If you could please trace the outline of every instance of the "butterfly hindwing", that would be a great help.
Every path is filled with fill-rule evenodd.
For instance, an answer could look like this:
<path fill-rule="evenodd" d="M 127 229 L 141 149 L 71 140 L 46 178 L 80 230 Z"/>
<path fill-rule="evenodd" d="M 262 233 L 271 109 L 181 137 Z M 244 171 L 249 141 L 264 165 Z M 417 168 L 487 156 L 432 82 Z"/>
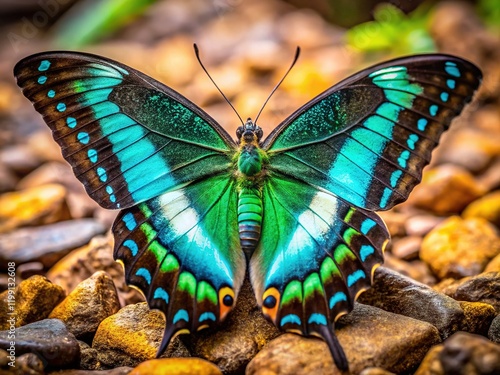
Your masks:
<path fill-rule="evenodd" d="M 166 191 L 188 182 L 229 169 L 231 158 L 227 155 L 235 148 L 235 143 L 219 125 L 204 112 L 179 94 L 149 77 L 129 67 L 101 57 L 81 53 L 55 52 L 31 56 L 19 62 L 14 70 L 19 85 L 52 130 L 54 138 L 61 146 L 63 155 L 72 166 L 75 174 L 85 186 L 89 195 L 105 208 L 125 208 L 154 197 Z"/>
<path fill-rule="evenodd" d="M 399 59 L 370 68 L 351 77 L 328 90 L 294 113 L 279 126 L 263 143 L 263 148 L 268 150 L 270 161 L 270 169 L 292 176 L 298 175 L 305 182 L 328 190 L 356 206 L 372 210 L 388 209 L 405 200 L 415 185 L 420 182 L 423 167 L 429 163 L 432 150 L 437 145 L 441 133 L 447 129 L 452 119 L 460 113 L 464 105 L 469 102 L 481 79 L 481 73 L 475 66 L 461 59 L 445 55 L 424 55 L 415 57 Z"/>
<path fill-rule="evenodd" d="M 371 212 L 359 209 L 330 193 L 316 189 L 297 179 L 272 172 L 264 186 L 263 195 L 264 214 L 261 240 L 250 262 L 252 282 L 258 302 L 263 307 L 263 311 L 281 330 L 324 337 L 328 343 L 337 341 L 332 334 L 332 324 L 339 317 L 352 309 L 352 303 L 359 293 L 370 286 L 374 267 L 383 262 L 383 248 L 389 236 L 384 224 L 378 216 Z M 339 345 L 330 346 L 333 354 Z"/>
<path fill-rule="evenodd" d="M 167 325 L 160 353 L 172 337 L 179 332 L 195 332 L 199 329 L 216 324 L 225 317 L 233 305 L 245 274 L 245 261 L 243 253 L 239 249 L 239 240 L 237 227 L 233 224 L 237 220 L 235 184 L 226 175 L 212 177 L 164 194 L 131 208 L 122 211 L 115 222 L 113 229 L 115 236 L 115 257 L 126 264 L 126 280 L 128 284 L 135 285 L 144 292 L 150 307 L 159 309 L 165 313 Z"/>

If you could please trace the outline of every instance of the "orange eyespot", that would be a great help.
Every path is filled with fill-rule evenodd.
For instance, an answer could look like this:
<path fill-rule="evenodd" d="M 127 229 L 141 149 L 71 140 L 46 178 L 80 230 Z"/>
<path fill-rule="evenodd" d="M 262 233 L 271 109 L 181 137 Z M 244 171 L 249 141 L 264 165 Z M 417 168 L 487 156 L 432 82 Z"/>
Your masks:
<path fill-rule="evenodd" d="M 220 311 L 219 316 L 219 320 L 223 320 L 232 308 L 234 304 L 235 300 L 235 295 L 233 290 L 229 287 L 224 287 L 220 289 L 219 294 L 219 305 Z"/>
<path fill-rule="evenodd" d="M 280 305 L 280 299 L 281 295 L 277 289 L 273 287 L 271 287 L 264 292 L 262 299 L 262 310 L 265 315 L 271 319 L 272 321 L 276 323 L 277 315 L 278 310 Z"/>

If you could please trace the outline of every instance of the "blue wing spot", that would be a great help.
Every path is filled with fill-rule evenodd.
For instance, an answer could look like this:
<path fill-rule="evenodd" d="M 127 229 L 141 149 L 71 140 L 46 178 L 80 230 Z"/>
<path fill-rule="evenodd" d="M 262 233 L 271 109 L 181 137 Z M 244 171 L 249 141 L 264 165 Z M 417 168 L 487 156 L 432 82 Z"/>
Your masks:
<path fill-rule="evenodd" d="M 396 187 L 397 183 L 403 172 L 400 170 L 395 170 L 391 175 L 390 182 L 392 187 L 394 188 Z"/>
<path fill-rule="evenodd" d="M 406 150 L 404 151 L 403 151 L 398 159 L 398 163 L 402 168 L 406 168 L 407 164 L 407 160 L 409 159 L 410 155 L 410 151 Z"/>
<path fill-rule="evenodd" d="M 43 84 L 47 81 L 47 77 L 43 75 L 39 77 L 37 81 L 39 84 Z"/>
<path fill-rule="evenodd" d="M 72 129 L 76 127 L 77 123 L 76 119 L 72 117 L 67 117 L 66 122 L 67 126 Z"/>
<path fill-rule="evenodd" d="M 48 60 L 42 60 L 38 68 L 38 71 L 47 71 L 49 68 L 51 64 Z"/>
<path fill-rule="evenodd" d="M 360 258 L 362 262 L 365 262 L 366 258 L 375 252 L 375 250 L 373 246 L 369 245 L 363 245 L 360 250 Z"/>
<path fill-rule="evenodd" d="M 93 163 L 96 163 L 98 159 L 97 152 L 95 149 L 89 149 L 87 153 L 88 156 L 90 161 Z"/>
<path fill-rule="evenodd" d="M 429 112 L 432 116 L 436 116 L 438 110 L 438 106 L 434 104 L 429 107 Z"/>
<path fill-rule="evenodd" d="M 440 95 L 440 97 L 441 101 L 446 102 L 448 101 L 449 95 L 447 92 L 442 92 Z"/>
<path fill-rule="evenodd" d="M 301 320 L 298 315 L 294 314 L 288 314 L 281 319 L 281 323 L 279 324 L 283 327 L 286 324 L 290 323 L 298 325 L 301 325 Z"/>
<path fill-rule="evenodd" d="M 415 134 L 411 134 L 408 139 L 407 142 L 408 147 L 412 150 L 416 149 L 415 148 L 415 143 L 418 141 L 419 137 Z"/>
<path fill-rule="evenodd" d="M 161 287 L 159 287 L 155 290 L 153 298 L 156 299 L 163 299 L 168 305 L 169 299 L 169 294 Z"/>
<path fill-rule="evenodd" d="M 381 198 L 380 204 L 381 208 L 385 208 L 387 206 L 390 196 L 391 198 L 392 191 L 391 189 L 386 187 L 384 190 L 383 194 Z"/>
<path fill-rule="evenodd" d="M 355 284 L 355 283 L 361 279 L 367 278 L 366 277 L 365 273 L 361 270 L 357 270 L 352 273 L 353 274 L 348 275 L 347 280 L 347 286 L 350 287 Z"/>
<path fill-rule="evenodd" d="M 445 63 L 445 71 L 449 74 L 455 77 L 460 77 L 461 75 L 459 70 L 457 66 L 454 62 L 449 61 Z"/>
<path fill-rule="evenodd" d="M 455 89 L 456 85 L 456 81 L 452 79 L 448 79 L 446 82 L 447 86 L 451 89 Z"/>
<path fill-rule="evenodd" d="M 145 268 L 141 267 L 143 268 L 139 268 L 136 272 L 136 276 L 139 276 L 144 278 L 148 285 L 149 284 L 151 283 L 151 275 L 149 271 Z"/>
<path fill-rule="evenodd" d="M 123 223 L 124 223 L 129 231 L 130 231 L 134 230 L 137 226 L 137 223 L 132 213 L 128 212 L 122 218 Z"/>
<path fill-rule="evenodd" d="M 106 187 L 106 191 L 108 194 L 112 194 L 113 192 L 113 188 L 109 185 L 107 186 Z"/>
<path fill-rule="evenodd" d="M 216 321 L 216 315 L 211 312 L 205 312 L 201 314 L 199 318 L 199 322 L 202 322 L 208 320 Z"/>
<path fill-rule="evenodd" d="M 90 139 L 89 134 L 85 132 L 81 132 L 77 134 L 77 138 L 80 143 L 84 144 L 88 144 Z"/>
<path fill-rule="evenodd" d="M 110 197 L 110 201 L 113 203 L 117 202 L 116 201 L 116 196 L 113 194 L 111 194 Z"/>
<path fill-rule="evenodd" d="M 327 320 L 324 314 L 316 313 L 312 313 L 308 321 L 308 324 L 316 324 L 325 325 L 327 324 Z"/>
<path fill-rule="evenodd" d="M 366 219 L 362 222 L 361 227 L 361 234 L 362 232 L 365 236 L 376 224 L 375 221 L 374 221 L 370 219 Z"/>
<path fill-rule="evenodd" d="M 417 122 L 417 126 L 420 131 L 425 131 L 426 127 L 428 123 L 428 120 L 424 118 L 420 118 Z"/>
<path fill-rule="evenodd" d="M 64 112 L 66 109 L 66 105 L 63 103 L 58 103 L 56 107 L 56 109 L 60 112 Z"/>
<path fill-rule="evenodd" d="M 51 89 L 51 90 L 48 91 L 47 96 L 50 98 L 54 98 L 55 96 L 55 91 Z"/>
<path fill-rule="evenodd" d="M 330 309 L 334 309 L 332 308 L 338 303 L 342 301 L 347 301 L 347 297 L 345 293 L 343 292 L 337 292 L 337 293 L 333 295 L 330 299 L 329 304 Z"/>
<path fill-rule="evenodd" d="M 183 320 L 187 322 L 189 322 L 189 316 L 187 311 L 183 309 L 180 309 L 175 315 L 173 319 L 173 324 L 176 324 L 179 320 Z"/>
<path fill-rule="evenodd" d="M 127 247 L 130 251 L 132 255 L 133 256 L 135 257 L 137 255 L 138 251 L 138 246 L 136 242 L 132 240 L 128 239 L 125 242 L 124 240 L 123 246 Z"/>
<path fill-rule="evenodd" d="M 97 174 L 102 182 L 106 182 L 107 180 L 107 174 L 105 169 L 101 167 L 98 167 L 96 171 L 97 173 Z"/>

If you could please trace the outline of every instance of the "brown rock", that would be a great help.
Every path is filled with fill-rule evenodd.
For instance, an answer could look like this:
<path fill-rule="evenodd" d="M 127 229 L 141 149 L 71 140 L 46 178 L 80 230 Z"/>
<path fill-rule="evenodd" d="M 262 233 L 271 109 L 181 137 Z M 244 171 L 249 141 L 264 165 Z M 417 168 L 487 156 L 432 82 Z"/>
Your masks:
<path fill-rule="evenodd" d="M 480 185 L 485 187 L 487 191 L 492 191 L 500 188 L 500 158 L 497 158 L 487 170 L 482 174 L 477 177 L 477 180 Z"/>
<path fill-rule="evenodd" d="M 96 272 L 102 270 L 111 276 L 117 289 L 121 306 L 145 300 L 140 292 L 135 289 L 128 287 L 125 283 L 123 267 L 113 259 L 112 241 L 111 236 L 104 237 L 99 236 L 92 239 L 88 245 L 73 251 L 53 266 L 47 273 L 47 278 L 57 284 L 62 286 L 66 293 L 70 293 L 80 282 L 90 277 Z"/>
<path fill-rule="evenodd" d="M 101 365 L 98 359 L 98 353 L 95 349 L 90 347 L 87 343 L 82 341 L 78 341 L 80 348 L 80 363 L 79 367 L 84 370 L 101 370 Z"/>
<path fill-rule="evenodd" d="M 25 353 L 16 358 L 14 373 L 21 375 L 44 375 L 45 373 L 44 369 L 45 365 L 41 358 L 37 354 L 31 353 Z M 12 370 L 10 373 L 12 374 Z"/>
<path fill-rule="evenodd" d="M 473 218 L 477 217 L 485 219 L 500 228 L 500 191 L 496 191 L 486 195 L 481 198 L 476 200 L 467 206 L 462 215 L 465 218 Z"/>
<path fill-rule="evenodd" d="M 468 302 L 464 301 L 459 303 L 464 312 L 465 318 L 464 325 L 461 329 L 467 332 L 478 334 L 486 336 L 491 323 L 496 316 L 496 312 L 494 307 L 486 303 L 476 302 Z"/>
<path fill-rule="evenodd" d="M 14 190 L 17 182 L 17 178 L 13 172 L 9 170 L 6 166 L 2 165 L 0 165 L 0 193 L 3 193 Z"/>
<path fill-rule="evenodd" d="M 406 226 L 407 221 L 410 220 L 409 215 L 404 213 L 400 213 L 393 210 L 387 211 L 382 211 L 378 213 L 384 221 L 392 237 L 403 237 L 407 235 Z"/>
<path fill-rule="evenodd" d="M 159 375 L 223 375 L 219 368 L 210 362 L 199 358 L 170 358 L 168 359 L 157 359 L 149 360 L 140 364 L 129 373 L 129 375 L 148 375 L 152 374 Z"/>
<path fill-rule="evenodd" d="M 436 345 L 429 350 L 425 356 L 422 362 L 416 371 L 414 375 L 445 375 L 441 364 L 439 359 L 443 349 L 443 345 Z"/>
<path fill-rule="evenodd" d="M 5 234 L 0 234 L 0 248 L 2 251 L 0 254 L 0 263 L 5 263 L 11 261 L 20 264 L 30 262 L 41 262 L 45 268 L 50 268 L 58 261 L 74 249 L 88 243 L 93 237 L 106 231 L 105 227 L 94 219 L 81 219 L 79 220 L 69 220 L 33 228 L 21 228 Z"/>
<path fill-rule="evenodd" d="M 11 318 L 10 312 L 15 312 L 15 326 L 18 327 L 47 318 L 49 314 L 58 303 L 64 298 L 65 294 L 63 290 L 60 286 L 53 284 L 46 278 L 42 276 L 36 275 L 24 281 L 23 281 L 16 287 L 14 292 L 15 308 L 12 310 L 13 305 L 9 305 L 9 291 L 4 291 L 0 296 L 0 330 L 4 330 L 9 328 L 10 324 L 7 320 Z"/>
<path fill-rule="evenodd" d="M 203 358 L 215 364 L 226 374 L 234 374 L 241 373 L 253 357 L 271 340 L 280 334 L 277 328 L 263 317 L 262 313 L 256 302 L 254 294 L 249 281 L 245 279 L 239 294 L 235 308 L 223 323 L 214 330 L 207 330 L 188 336 L 183 340 L 187 345 L 192 355 Z"/>
<path fill-rule="evenodd" d="M 98 351 L 98 359 L 104 368 L 109 368 L 121 366 L 136 366 L 141 362 L 155 357 L 162 338 L 165 326 L 165 320 L 162 313 L 156 310 L 150 310 L 146 303 L 137 303 L 139 304 L 129 305 L 124 307 L 115 314 L 110 316 L 101 322 L 95 335 L 93 340 L 92 347 Z M 191 356 L 178 337 L 170 343 L 162 357 L 174 357 Z"/>
<path fill-rule="evenodd" d="M 389 312 L 406 316 L 415 319 L 430 323 L 438 329 L 442 338 L 446 338 L 458 330 L 464 325 L 465 317 L 459 302 L 428 287 L 398 273 L 390 270 L 384 267 L 380 267 L 375 270 L 372 288 L 363 293 L 359 298 L 360 302 L 377 307 Z"/>
<path fill-rule="evenodd" d="M 391 252 L 395 257 L 406 260 L 410 260 L 417 259 L 418 257 L 422 241 L 422 237 L 416 236 L 408 236 L 400 239 L 394 240 L 392 243 L 392 248 Z"/>
<path fill-rule="evenodd" d="M 483 195 L 485 191 L 483 187 L 479 186 L 472 175 L 464 169 L 451 165 L 441 165 L 426 171 L 423 176 L 422 183 L 416 187 L 409 199 L 408 203 L 427 210 L 439 215 L 451 214 L 460 212 L 471 202 Z"/>
<path fill-rule="evenodd" d="M 352 312 L 338 321 L 336 333 L 348 359 L 350 372 L 356 374 L 368 367 L 380 367 L 395 373 L 404 373 L 417 366 L 429 348 L 440 341 L 439 334 L 436 328 L 429 324 L 399 315 L 389 313 L 373 307 L 356 303 Z M 287 333 L 273 340 L 257 354 L 247 367 L 246 375 L 258 374 L 341 374 L 334 365 L 326 343 L 319 339 L 309 338 Z"/>
<path fill-rule="evenodd" d="M 0 195 L 0 234 L 22 226 L 30 226 L 48 224 L 68 219 L 70 218 L 69 211 L 65 200 L 66 194 L 66 189 L 60 185 L 50 184 L 17 192 L 7 193 Z"/>
<path fill-rule="evenodd" d="M 492 305 L 498 313 L 500 310 L 500 272 L 488 272 L 454 281 L 446 281 L 435 286 L 435 289 L 459 301 L 480 302 L 486 303 Z"/>
<path fill-rule="evenodd" d="M 498 344 L 500 344 L 500 315 L 497 315 L 493 320 L 489 328 L 488 333 L 488 338 L 492 341 Z"/>
<path fill-rule="evenodd" d="M 420 255 L 421 259 L 427 263 L 438 277 L 443 278 L 449 277 L 456 278 L 478 274 L 483 271 L 489 261 L 494 257 L 500 253 L 500 238 L 497 234 L 495 229 L 490 223 L 483 219 L 477 218 L 463 220 L 459 217 L 451 217 L 429 233 L 424 239 L 421 248 Z"/>
<path fill-rule="evenodd" d="M 376 367 L 371 367 L 369 368 L 365 369 L 359 373 L 361 374 L 359 375 L 395 375 L 394 373 L 387 371 L 384 369 Z"/>
<path fill-rule="evenodd" d="M 29 146 L 25 144 L 15 144 L 3 148 L 0 152 L 0 164 L 7 166 L 7 168 L 21 175 L 29 173 L 40 165 L 41 161 L 35 154 Z"/>
<path fill-rule="evenodd" d="M 443 222 L 446 218 L 432 215 L 428 215 L 420 214 L 408 218 L 405 223 L 405 229 L 406 233 L 410 236 L 417 236 L 421 237 L 424 236 L 437 226 Z"/>
<path fill-rule="evenodd" d="M 118 312 L 120 306 L 117 294 L 116 289 L 110 276 L 103 271 L 99 271 L 87 279 L 82 282 L 50 313 L 49 318 L 57 318 L 64 322 L 70 332 L 71 332 L 79 339 L 90 343 L 99 325 L 105 318 Z"/>
<path fill-rule="evenodd" d="M 48 375 L 125 375 L 129 374 L 132 369 L 131 367 L 124 366 L 108 370 L 101 370 L 97 371 L 91 370 L 75 370 L 77 369 L 60 370 L 48 373 Z"/>
<path fill-rule="evenodd" d="M 399 259 L 395 257 L 390 253 L 386 252 L 384 255 L 384 266 L 389 269 L 393 270 L 405 276 L 412 278 L 412 279 L 427 285 L 434 285 L 436 282 L 436 278 L 432 273 L 429 267 L 426 263 L 419 260 L 410 261 L 406 261 Z"/>
<path fill-rule="evenodd" d="M 484 271 L 485 273 L 490 272 L 500 272 L 500 254 L 499 254 L 490 261 L 486 267 Z"/>

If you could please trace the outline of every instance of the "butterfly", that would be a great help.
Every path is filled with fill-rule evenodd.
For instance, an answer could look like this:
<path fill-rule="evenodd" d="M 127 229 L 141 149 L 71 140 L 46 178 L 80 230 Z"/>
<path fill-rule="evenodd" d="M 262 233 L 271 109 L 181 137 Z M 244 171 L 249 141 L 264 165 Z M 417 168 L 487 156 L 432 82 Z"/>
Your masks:
<path fill-rule="evenodd" d="M 115 259 L 124 264 L 126 282 L 142 290 L 150 307 L 164 312 L 167 324 L 157 355 L 161 354 L 174 336 L 212 327 L 224 319 L 233 307 L 247 270 L 259 305 L 264 315 L 282 330 L 324 339 L 338 368 L 348 369 L 347 357 L 334 333 L 335 320 L 351 311 L 357 296 L 371 285 L 374 269 L 383 262 L 383 250 L 390 236 L 384 223 L 374 211 L 387 210 L 406 199 L 417 184 L 442 133 L 471 99 L 482 78 L 480 70 L 471 63 L 452 55 L 432 54 L 401 58 L 370 67 L 336 84 L 294 112 L 263 139 L 263 129 L 249 119 L 238 128 L 235 141 L 212 117 L 180 94 L 137 70 L 101 56 L 71 52 L 46 52 L 23 58 L 13 69 L 18 84 L 51 129 L 63 155 L 90 196 L 104 208 L 121 210 L 113 225 Z"/>

